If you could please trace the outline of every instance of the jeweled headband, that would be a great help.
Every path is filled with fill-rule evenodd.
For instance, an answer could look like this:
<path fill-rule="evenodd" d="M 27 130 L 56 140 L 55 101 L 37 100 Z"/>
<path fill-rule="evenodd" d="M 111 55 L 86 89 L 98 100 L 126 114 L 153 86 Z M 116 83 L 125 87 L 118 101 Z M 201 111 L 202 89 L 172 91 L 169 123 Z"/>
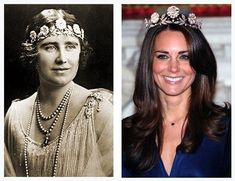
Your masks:
<path fill-rule="evenodd" d="M 175 24 L 185 26 L 189 26 L 193 28 L 200 29 L 201 29 L 201 23 L 196 17 L 194 13 L 189 13 L 188 16 L 186 16 L 182 14 L 180 14 L 180 10 L 178 7 L 174 6 L 170 6 L 167 10 L 167 13 L 162 14 L 161 16 L 156 12 L 155 12 L 152 14 L 150 19 L 145 19 L 145 24 L 148 29 L 155 26 L 162 25 Z"/>
<path fill-rule="evenodd" d="M 40 30 L 37 34 L 36 30 L 34 30 L 30 31 L 28 42 L 31 43 L 37 42 L 42 40 L 48 37 L 52 36 L 63 35 L 70 36 L 74 36 L 79 38 L 83 40 L 84 38 L 84 31 L 78 24 L 68 25 L 67 24 L 65 20 L 61 17 L 59 17 L 52 26 L 48 27 L 47 25 L 42 25 L 44 26 L 40 27 Z M 47 11 L 42 13 L 46 14 L 44 13 L 50 13 L 50 10 L 44 10 Z"/>

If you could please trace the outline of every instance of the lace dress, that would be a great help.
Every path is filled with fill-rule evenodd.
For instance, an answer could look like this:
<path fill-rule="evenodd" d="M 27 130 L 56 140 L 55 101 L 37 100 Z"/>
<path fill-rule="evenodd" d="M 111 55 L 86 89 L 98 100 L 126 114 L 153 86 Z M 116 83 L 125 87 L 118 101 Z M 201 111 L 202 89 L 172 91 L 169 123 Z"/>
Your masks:
<path fill-rule="evenodd" d="M 83 88 L 84 95 L 88 95 L 85 104 L 72 122 L 65 129 L 58 159 L 57 172 L 56 176 L 112 176 L 113 160 L 112 131 L 112 104 L 110 100 L 111 95 L 103 90 L 90 91 Z M 26 130 L 23 128 L 22 121 L 26 119 L 29 120 L 31 116 L 24 116 L 29 114 L 23 114 L 24 111 L 35 111 L 34 104 L 37 92 L 25 100 L 13 102 L 8 111 L 6 116 L 5 127 L 5 144 L 6 148 L 5 153 L 5 176 L 14 176 L 12 169 L 9 172 L 8 168 L 14 168 L 16 176 L 26 176 L 25 171 L 24 143 L 26 134 Z M 51 176 L 53 167 L 56 147 L 58 141 L 58 137 L 44 147 L 39 143 L 30 138 L 29 139 L 27 151 L 28 156 L 29 174 L 31 176 Z M 100 111 L 96 111 L 99 106 Z M 99 116 L 99 120 L 95 119 Z M 100 133 L 96 133 L 98 129 Z"/>

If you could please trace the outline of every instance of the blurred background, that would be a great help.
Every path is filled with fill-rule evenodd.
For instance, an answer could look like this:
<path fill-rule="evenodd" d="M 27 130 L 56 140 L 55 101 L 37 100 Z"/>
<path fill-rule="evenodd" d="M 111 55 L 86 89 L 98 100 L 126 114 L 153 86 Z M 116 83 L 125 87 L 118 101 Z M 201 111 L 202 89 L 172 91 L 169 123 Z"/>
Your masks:
<path fill-rule="evenodd" d="M 198 5 L 188 4 L 177 4 L 176 6 L 180 9 L 180 13 L 185 14 L 192 12 L 202 21 L 202 31 L 209 43 L 215 55 L 217 62 L 217 69 L 218 73 L 215 100 L 216 103 L 221 104 L 226 101 L 231 103 L 231 4 L 202 4 Z M 166 13 L 167 8 L 172 5 L 167 4 L 155 5 L 132 5 L 126 4 L 122 6 L 122 118 L 127 117 L 135 112 L 135 107 L 132 101 L 133 92 L 134 90 L 135 74 L 140 52 L 140 50 L 146 30 L 144 22 L 145 17 L 149 19 L 152 13 L 156 11 L 160 14 Z"/>
<path fill-rule="evenodd" d="M 21 43 L 24 39 L 26 26 L 30 23 L 33 16 L 45 9 L 49 9 L 51 8 L 67 10 L 76 16 L 80 24 L 83 28 L 86 36 L 91 47 L 93 48 L 94 52 L 88 61 L 79 65 L 79 70 L 74 81 L 84 87 L 89 88 L 105 88 L 113 91 L 113 5 L 104 5 L 106 4 L 98 5 L 79 5 L 69 4 L 71 5 L 57 4 L 55 5 L 51 4 L 42 5 L 44 4 L 15 4 L 9 5 L 4 4 L 4 59 L 5 57 L 4 66 L 4 105 L 5 113 L 10 105 L 12 100 L 19 98 L 22 99 L 27 97 L 36 91 L 39 85 L 35 72 L 30 71 L 23 67 L 19 60 Z"/>

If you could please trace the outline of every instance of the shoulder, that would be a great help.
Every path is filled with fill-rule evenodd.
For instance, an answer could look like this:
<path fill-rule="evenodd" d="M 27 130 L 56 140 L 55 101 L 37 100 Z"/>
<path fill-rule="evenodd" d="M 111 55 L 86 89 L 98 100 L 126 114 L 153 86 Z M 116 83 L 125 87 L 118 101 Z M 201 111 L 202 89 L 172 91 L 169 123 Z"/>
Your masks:
<path fill-rule="evenodd" d="M 112 130 L 113 111 L 112 96 L 112 92 L 108 90 L 104 89 L 92 89 L 91 88 L 90 93 L 85 104 L 86 109 L 85 114 L 89 117 L 94 116 L 94 122 L 96 129 L 97 134 L 99 135 L 103 130 L 104 129 L 110 129 L 111 132 Z"/>
<path fill-rule="evenodd" d="M 91 91 L 93 96 L 100 96 L 102 97 L 102 101 L 111 103 L 112 105 L 113 103 L 113 92 L 110 90 L 102 88 L 96 88 L 98 89 L 93 89 L 89 90 Z"/>
<path fill-rule="evenodd" d="M 12 124 L 16 126 L 16 125 L 20 124 L 25 125 L 27 121 L 29 116 L 31 115 L 33 108 L 36 95 L 36 93 L 34 93 L 34 94 L 27 98 L 22 100 L 16 99 L 12 101 L 11 105 L 8 110 L 5 116 L 5 126 L 10 125 Z"/>
<path fill-rule="evenodd" d="M 113 95 L 112 91 L 106 89 L 101 88 L 97 89 L 90 89 L 91 93 L 88 97 L 88 100 L 95 100 L 97 102 L 98 108 L 98 112 L 101 114 L 106 113 L 108 110 L 108 113 L 111 109 L 112 111 L 113 103 Z"/>
<path fill-rule="evenodd" d="M 225 126 L 226 133 L 227 132 L 229 132 L 231 128 L 231 105 L 229 104 L 225 104 L 225 106 L 223 108 L 223 113 L 219 121 L 221 121 L 219 122 Z"/>
<path fill-rule="evenodd" d="M 7 113 L 8 114 L 12 112 L 19 112 L 24 113 L 24 112 L 29 110 L 32 109 L 36 96 L 36 91 L 34 94 L 29 97 L 25 99 L 19 100 L 21 99 L 16 99 L 12 101 L 11 105 L 8 110 Z"/>
<path fill-rule="evenodd" d="M 22 105 L 26 106 L 34 102 L 37 94 L 35 91 L 35 93 L 28 97 L 24 99 L 16 99 L 12 101 L 12 104 L 17 105 Z"/>
<path fill-rule="evenodd" d="M 221 119 L 224 124 L 225 124 L 227 136 L 228 135 L 232 134 L 231 133 L 231 107 L 228 108 L 230 109 L 226 109 L 225 114 Z"/>
<path fill-rule="evenodd" d="M 88 102 L 94 100 L 99 103 L 101 103 L 101 102 L 106 104 L 108 103 L 112 104 L 113 102 L 113 92 L 107 89 L 102 88 L 92 89 L 87 89 L 77 84 L 75 84 L 75 93 L 79 99 L 84 99 L 84 101 Z"/>

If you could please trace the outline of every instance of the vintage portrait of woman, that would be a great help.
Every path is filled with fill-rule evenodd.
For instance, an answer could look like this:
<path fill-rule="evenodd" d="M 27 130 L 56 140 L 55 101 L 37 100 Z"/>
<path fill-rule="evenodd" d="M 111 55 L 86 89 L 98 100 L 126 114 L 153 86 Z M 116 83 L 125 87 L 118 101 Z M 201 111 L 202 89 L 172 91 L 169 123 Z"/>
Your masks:
<path fill-rule="evenodd" d="M 122 177 L 231 177 L 231 112 L 230 103 L 226 102 L 222 105 L 215 104 L 214 99 L 216 82 L 218 68 L 214 54 L 209 44 L 201 30 L 203 22 L 199 21 L 196 14 L 192 13 L 182 14 L 181 10 L 176 6 L 169 6 L 164 13 L 154 12 L 150 17 L 145 20 L 147 31 L 143 42 L 136 74 L 134 90 L 133 101 L 136 107 L 136 112 L 132 115 L 125 118 L 122 123 Z"/>
<path fill-rule="evenodd" d="M 15 97 L 12 101 L 7 109 L 5 117 L 5 153 L 5 176 L 48 176 L 81 176 L 83 177 L 112 176 L 113 170 L 113 131 L 112 122 L 113 118 L 112 99 L 112 81 L 106 82 L 108 79 L 103 78 L 103 82 L 99 83 L 102 76 L 102 71 L 106 71 L 103 76 L 109 75 L 108 72 L 112 72 L 112 48 L 112 34 L 112 5 L 72 5 L 68 6 L 50 5 L 5 5 L 5 17 L 6 25 L 14 10 L 23 13 L 29 11 L 34 15 L 28 19 L 27 28 L 25 25 L 25 35 L 21 42 L 19 59 L 15 59 L 35 73 L 35 79 L 33 83 L 25 82 L 23 83 L 35 85 L 32 94 L 22 98 Z M 110 41 L 110 48 L 101 43 L 96 46 L 103 46 L 103 70 L 92 71 L 83 67 L 89 64 L 89 56 L 93 54 L 93 59 L 100 60 L 99 53 L 94 52 L 98 49 L 92 47 L 88 34 L 94 34 L 96 37 L 103 33 L 108 38 L 104 41 Z M 97 78 L 97 82 L 85 88 L 78 80 L 86 75 L 79 77 L 78 71 L 82 67 L 93 79 Z M 107 16 L 108 13 L 109 17 L 105 19 L 107 24 L 97 25 L 97 21 Z M 9 98 L 11 91 L 5 91 L 5 100 Z M 17 35 L 19 27 L 15 26 L 12 31 Z M 90 19 L 85 19 L 83 13 L 89 13 Z M 109 29 L 105 32 L 96 29 L 101 27 Z M 101 69 L 100 65 L 96 64 L 96 69 Z M 17 83 L 10 81 L 7 88 L 12 84 Z M 93 43 L 98 40 L 90 39 Z M 33 80 L 29 75 L 28 80 Z M 5 42 L 6 45 L 12 42 Z M 89 27 L 83 26 L 84 23 Z M 5 34 L 10 33 L 6 30 Z M 19 78 L 14 77 L 16 81 Z"/>

